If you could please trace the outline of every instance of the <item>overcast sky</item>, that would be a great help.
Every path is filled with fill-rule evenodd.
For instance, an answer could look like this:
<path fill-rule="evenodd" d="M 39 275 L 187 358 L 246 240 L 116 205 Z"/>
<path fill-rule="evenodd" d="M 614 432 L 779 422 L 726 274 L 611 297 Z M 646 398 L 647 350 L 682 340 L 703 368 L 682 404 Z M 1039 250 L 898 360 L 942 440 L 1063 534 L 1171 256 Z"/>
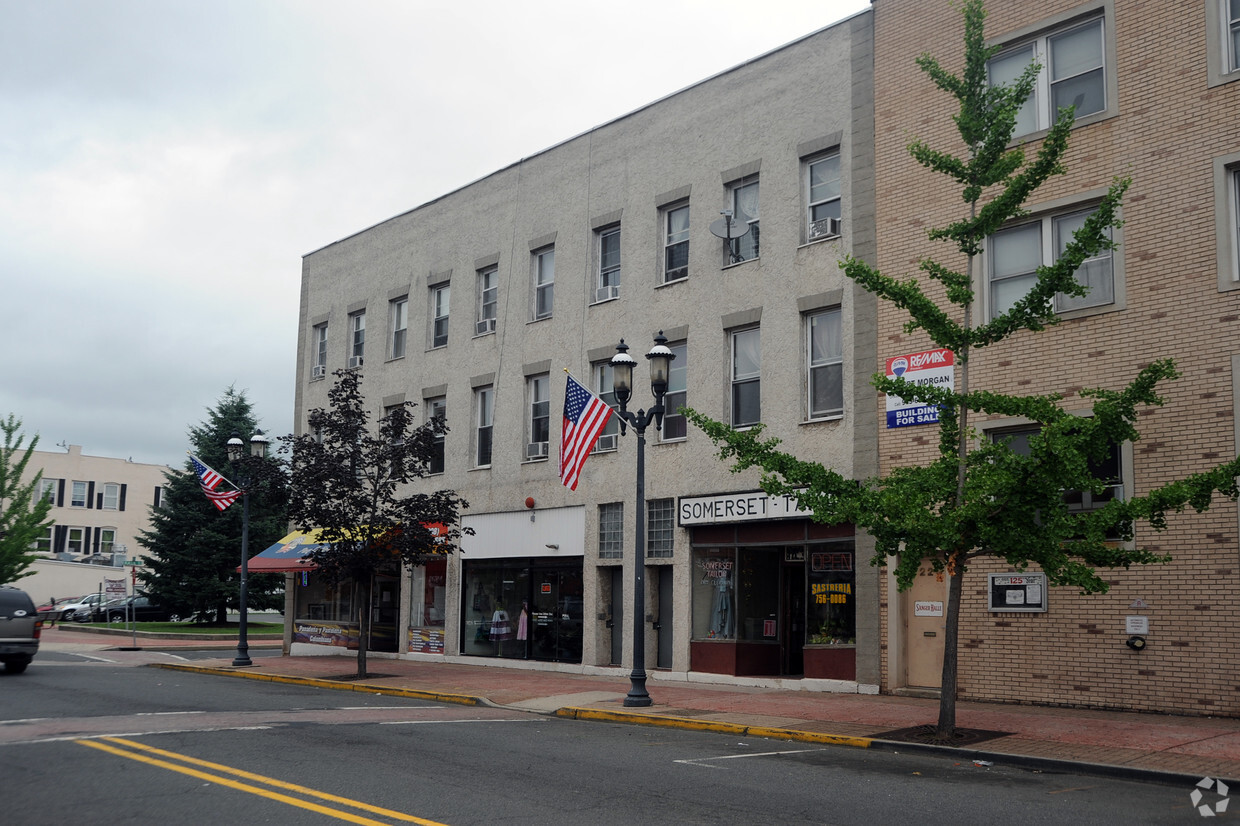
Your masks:
<path fill-rule="evenodd" d="M 76 443 L 87 454 L 181 465 L 189 432 L 231 385 L 247 394 L 263 428 L 273 436 L 291 432 L 301 256 L 686 86 L 869 7 L 869 0 L 629 0 L 617 4 L 572 0 L 422 2 L 413 0 L 0 0 L 0 409 L 0 418 L 14 413 L 45 450 Z"/>

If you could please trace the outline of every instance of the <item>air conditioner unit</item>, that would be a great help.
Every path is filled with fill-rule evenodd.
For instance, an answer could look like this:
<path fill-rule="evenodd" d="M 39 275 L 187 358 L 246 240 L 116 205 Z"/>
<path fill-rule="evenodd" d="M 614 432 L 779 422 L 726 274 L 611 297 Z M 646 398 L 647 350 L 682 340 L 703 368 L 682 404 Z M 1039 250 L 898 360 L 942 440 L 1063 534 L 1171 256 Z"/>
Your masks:
<path fill-rule="evenodd" d="M 488 318 L 480 320 L 476 324 L 476 335 L 481 335 L 495 331 L 496 327 L 496 318 Z"/>
<path fill-rule="evenodd" d="M 814 240 L 820 238 L 839 236 L 841 233 L 841 218 L 830 217 L 811 222 L 809 226 L 809 240 Z"/>
<path fill-rule="evenodd" d="M 540 442 L 528 443 L 526 450 L 526 459 L 546 458 L 548 454 L 548 442 Z"/>
<path fill-rule="evenodd" d="M 312 368 L 311 375 L 312 379 L 320 379 L 325 377 L 326 370 L 325 365 L 314 365 Z"/>
<path fill-rule="evenodd" d="M 617 447 L 617 434 L 606 434 L 598 437 L 594 450 L 595 452 L 615 450 Z"/>
<path fill-rule="evenodd" d="M 348 359 L 347 367 L 351 369 L 363 367 L 363 356 L 353 356 Z"/>
<path fill-rule="evenodd" d="M 611 285 L 602 287 L 596 290 L 596 303 L 618 298 L 620 294 L 620 285 Z"/>

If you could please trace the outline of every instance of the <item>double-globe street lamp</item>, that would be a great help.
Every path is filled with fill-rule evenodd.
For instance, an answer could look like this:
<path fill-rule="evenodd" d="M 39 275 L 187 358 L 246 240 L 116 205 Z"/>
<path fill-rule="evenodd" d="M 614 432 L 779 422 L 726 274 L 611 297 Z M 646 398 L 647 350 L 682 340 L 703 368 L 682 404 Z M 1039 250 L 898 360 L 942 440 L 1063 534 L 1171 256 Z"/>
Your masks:
<path fill-rule="evenodd" d="M 249 461 L 265 459 L 269 442 L 260 428 L 249 438 L 249 457 L 245 457 L 245 444 L 238 433 L 234 432 L 226 444 L 229 461 L 234 469 L 234 475 L 242 493 L 242 527 L 239 606 L 239 635 L 236 656 L 231 664 L 235 667 L 249 666 L 253 665 L 248 653 L 247 625 L 248 573 L 249 489 L 254 480 L 254 475 L 248 465 Z"/>
<path fill-rule="evenodd" d="M 655 402 L 648 410 L 628 411 L 627 404 L 632 397 L 635 360 L 627 354 L 628 347 L 622 338 L 611 361 L 614 395 L 619 404 L 620 430 L 622 436 L 626 431 L 626 424 L 632 426 L 637 437 L 635 550 L 634 555 L 633 642 L 633 668 L 630 676 L 631 687 L 623 702 L 624 707 L 643 707 L 651 705 L 652 701 L 646 689 L 645 654 L 645 432 L 651 422 L 661 431 L 665 410 L 663 404 L 668 385 L 670 365 L 675 356 L 666 345 L 667 340 L 661 331 L 654 337 L 654 345 L 646 355 L 650 363 L 651 376 L 650 383 Z"/>

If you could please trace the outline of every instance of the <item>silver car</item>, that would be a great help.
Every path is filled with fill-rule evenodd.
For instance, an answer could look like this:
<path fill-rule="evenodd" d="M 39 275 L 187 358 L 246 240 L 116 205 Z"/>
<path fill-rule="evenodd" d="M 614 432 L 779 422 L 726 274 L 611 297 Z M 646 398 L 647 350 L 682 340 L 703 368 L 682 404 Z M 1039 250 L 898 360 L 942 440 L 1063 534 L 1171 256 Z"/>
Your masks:
<path fill-rule="evenodd" d="M 24 672 L 37 652 L 43 624 L 33 601 L 27 593 L 12 586 L 0 586 L 0 661 L 4 664 L 6 672 L 14 674 Z"/>

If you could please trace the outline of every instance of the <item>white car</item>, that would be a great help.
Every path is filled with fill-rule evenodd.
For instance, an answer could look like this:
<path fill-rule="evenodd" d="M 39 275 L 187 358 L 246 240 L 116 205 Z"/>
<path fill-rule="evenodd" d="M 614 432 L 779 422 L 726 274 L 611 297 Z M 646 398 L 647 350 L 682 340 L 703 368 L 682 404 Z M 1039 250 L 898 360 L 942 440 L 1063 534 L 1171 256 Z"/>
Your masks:
<path fill-rule="evenodd" d="M 56 606 L 59 613 L 59 618 L 63 621 L 67 621 L 75 618 L 75 614 L 81 609 L 89 609 L 88 614 L 100 604 L 101 596 L 99 593 L 91 593 L 76 599 L 72 599 Z"/>

